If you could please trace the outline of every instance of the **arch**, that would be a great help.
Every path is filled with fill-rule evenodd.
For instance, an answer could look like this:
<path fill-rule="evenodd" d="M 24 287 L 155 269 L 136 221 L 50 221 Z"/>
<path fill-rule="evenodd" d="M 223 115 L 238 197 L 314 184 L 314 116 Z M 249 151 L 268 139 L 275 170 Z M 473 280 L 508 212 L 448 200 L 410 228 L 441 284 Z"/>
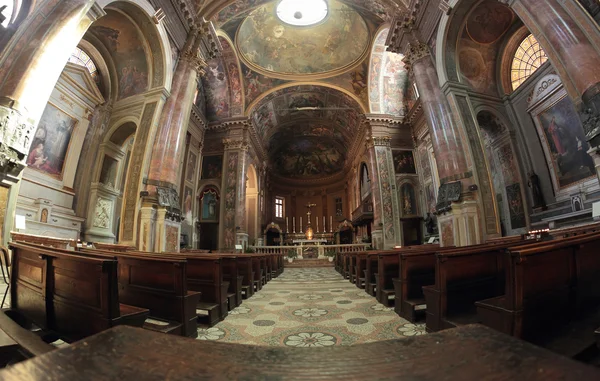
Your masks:
<path fill-rule="evenodd" d="M 237 105 L 231 109 L 231 115 L 232 117 L 245 115 L 245 95 L 244 82 L 242 79 L 242 70 L 238 53 L 233 42 L 227 34 L 224 31 L 220 30 L 216 32 L 218 37 L 226 41 L 226 44 L 222 44 L 224 50 L 222 54 L 225 62 L 225 67 L 231 91 L 230 97 L 232 103 Z"/>
<path fill-rule="evenodd" d="M 369 106 L 371 113 L 399 116 L 403 115 L 405 111 L 404 100 L 406 93 L 408 81 L 408 73 L 402 61 L 403 55 L 386 51 L 386 45 L 385 45 L 389 31 L 389 26 L 385 26 L 380 28 L 373 43 L 369 66 Z"/>
<path fill-rule="evenodd" d="M 248 235 L 250 245 L 253 245 L 255 240 L 259 237 L 259 216 L 260 212 L 258 208 L 259 204 L 259 187 L 257 171 L 253 163 L 248 166 L 246 178 L 247 178 L 246 193 L 246 218 L 245 220 L 246 224 L 245 229 Z"/>
<path fill-rule="evenodd" d="M 149 2 L 142 0 L 134 0 L 130 1 L 118 0 L 105 0 L 99 2 L 105 11 L 116 11 L 126 16 L 137 29 L 140 34 L 144 38 L 142 42 L 144 46 L 149 68 L 147 89 L 151 89 L 163 87 L 169 90 L 171 86 L 174 64 L 171 51 L 171 45 L 165 28 L 163 24 L 156 25 L 151 19 L 155 11 Z M 99 25 L 107 21 L 107 16 L 105 16 L 94 23 L 91 28 L 95 25 Z"/>
<path fill-rule="evenodd" d="M 83 39 L 78 43 L 77 47 L 85 51 L 95 63 L 100 77 L 100 81 L 97 85 L 100 91 L 106 100 L 110 100 L 114 101 L 114 97 L 116 93 L 116 88 L 113 89 L 113 85 L 116 85 L 116 81 L 112 80 L 117 77 L 116 70 L 108 52 L 102 53 L 103 46 L 93 35 L 86 33 Z"/>
<path fill-rule="evenodd" d="M 261 102 L 268 96 L 276 91 L 292 87 L 303 86 L 317 86 L 325 88 L 333 89 L 341 92 L 353 99 L 360 108 L 363 113 L 368 113 L 367 109 L 363 103 L 356 95 L 345 89 L 339 86 L 328 83 L 316 82 L 312 81 L 302 81 L 298 82 L 293 82 L 280 85 L 272 88 L 268 91 L 262 94 L 256 99 L 246 108 L 245 115 L 247 117 L 251 116 L 253 111 L 260 106 Z"/>
<path fill-rule="evenodd" d="M 128 139 L 135 133 L 137 129 L 137 125 L 132 122 L 127 122 L 122 124 L 115 130 L 112 133 L 107 139 L 118 146 L 123 146 Z"/>

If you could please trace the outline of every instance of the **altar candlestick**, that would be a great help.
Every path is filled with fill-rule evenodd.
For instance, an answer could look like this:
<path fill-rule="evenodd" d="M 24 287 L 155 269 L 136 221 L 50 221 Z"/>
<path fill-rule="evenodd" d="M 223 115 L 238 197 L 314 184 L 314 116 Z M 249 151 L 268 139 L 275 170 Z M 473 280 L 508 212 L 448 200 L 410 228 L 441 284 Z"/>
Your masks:
<path fill-rule="evenodd" d="M 293 218 L 293 232 L 295 235 L 296 231 L 295 220 L 295 215 Z"/>
<path fill-rule="evenodd" d="M 326 218 L 327 217 L 323 216 L 323 229 L 324 231 L 322 232 L 326 233 Z"/>
<path fill-rule="evenodd" d="M 332 231 L 333 227 L 332 217 L 330 214 L 330 232 L 333 232 L 333 229 Z"/>
<path fill-rule="evenodd" d="M 289 233 L 289 220 L 287 216 L 286 219 L 286 232 Z"/>
<path fill-rule="evenodd" d="M 303 230 L 302 217 L 300 217 L 300 232 L 301 234 Z"/>
<path fill-rule="evenodd" d="M 314 218 L 316 219 L 316 232 L 319 233 L 319 228 L 318 217 Z"/>

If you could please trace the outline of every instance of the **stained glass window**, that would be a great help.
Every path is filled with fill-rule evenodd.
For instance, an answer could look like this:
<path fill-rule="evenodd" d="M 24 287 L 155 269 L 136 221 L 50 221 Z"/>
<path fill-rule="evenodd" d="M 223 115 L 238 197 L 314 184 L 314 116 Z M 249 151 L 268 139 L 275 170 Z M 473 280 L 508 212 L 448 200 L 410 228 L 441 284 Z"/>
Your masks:
<path fill-rule="evenodd" d="M 515 90 L 548 60 L 547 56 L 533 35 L 531 33 L 522 41 L 514 55 L 511 68 L 511 81 L 513 90 Z"/>
<path fill-rule="evenodd" d="M 98 74 L 97 69 L 94 63 L 87 53 L 80 49 L 76 47 L 74 51 L 69 59 L 69 63 L 70 62 L 87 68 L 88 71 L 94 80 L 94 81 L 98 82 Z"/>

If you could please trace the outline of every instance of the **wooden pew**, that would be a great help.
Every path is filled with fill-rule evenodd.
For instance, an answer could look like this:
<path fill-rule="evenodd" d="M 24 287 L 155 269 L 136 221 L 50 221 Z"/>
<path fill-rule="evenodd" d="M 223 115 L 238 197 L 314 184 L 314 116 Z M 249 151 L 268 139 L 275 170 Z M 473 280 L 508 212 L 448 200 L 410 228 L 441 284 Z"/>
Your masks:
<path fill-rule="evenodd" d="M 17 323 L 20 316 L 16 314 L 11 310 L 2 310 L 0 313 L 0 330 L 9 337 L 16 342 L 19 347 L 17 351 L 21 358 L 26 359 L 47 353 L 55 349 L 55 347 L 43 341 L 43 338 L 30 330 L 23 327 Z"/>
<path fill-rule="evenodd" d="M 148 316 L 149 310 L 119 303 L 117 275 L 117 260 L 105 258 L 93 258 L 75 253 L 60 252 L 54 249 L 19 243 L 11 243 L 8 247 L 12 250 L 11 309 L 41 328 L 54 331 L 65 341 L 74 341 L 117 325 L 126 324 L 141 327 Z"/>
<path fill-rule="evenodd" d="M 367 256 L 367 252 L 354 252 L 355 260 L 355 284 L 358 288 L 365 289 L 365 275 Z"/>
<path fill-rule="evenodd" d="M 253 260 L 252 255 L 246 254 L 248 255 L 238 256 L 238 273 L 242 278 L 242 284 L 241 288 L 242 292 L 242 298 L 246 299 L 250 297 L 254 294 L 254 275 Z"/>
<path fill-rule="evenodd" d="M 504 295 L 476 302 L 477 311 L 484 324 L 508 334 L 531 341 L 561 354 L 573 357 L 595 345 L 594 331 L 600 318 L 600 238 L 600 233 L 591 234 L 575 235 L 563 240 L 544 242 L 534 246 L 510 248 L 506 255 L 507 265 L 505 290 Z"/>
<path fill-rule="evenodd" d="M 254 276 L 252 286 L 253 284 L 253 289 L 256 293 L 262 289 L 263 281 L 262 283 L 263 275 L 261 267 L 261 257 L 258 255 L 252 255 L 252 269 Z"/>
<path fill-rule="evenodd" d="M 377 251 L 368 251 L 366 256 L 365 275 L 365 290 L 370 296 L 375 296 L 377 277 L 378 255 Z"/>
<path fill-rule="evenodd" d="M 395 293 L 393 279 L 398 277 L 399 260 L 398 251 L 379 251 L 377 257 L 377 262 L 376 289 L 376 297 L 378 302 L 388 307 L 393 306 L 395 302 Z"/>
<path fill-rule="evenodd" d="M 119 296 L 120 300 L 128 304 L 149 309 L 151 317 L 144 324 L 144 328 L 160 332 L 197 338 L 197 317 L 196 308 L 202 295 L 198 292 L 188 291 L 187 270 L 187 261 L 183 257 L 164 254 L 128 251 L 130 252 L 118 252 L 94 249 L 80 248 L 79 252 L 87 255 L 117 258 L 118 264 Z"/>

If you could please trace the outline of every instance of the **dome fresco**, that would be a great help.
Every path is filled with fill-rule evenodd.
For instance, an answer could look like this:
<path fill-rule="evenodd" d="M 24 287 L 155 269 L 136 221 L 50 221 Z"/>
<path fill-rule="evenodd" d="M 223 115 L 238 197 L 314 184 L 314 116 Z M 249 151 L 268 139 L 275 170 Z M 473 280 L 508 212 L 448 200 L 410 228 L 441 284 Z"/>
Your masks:
<path fill-rule="evenodd" d="M 299 27 L 286 24 L 277 17 L 275 10 L 277 3 L 273 2 L 260 6 L 249 14 L 240 25 L 235 41 L 242 60 L 251 68 L 263 74 L 277 78 L 292 79 L 300 75 L 305 76 L 323 77 L 351 67 L 364 59 L 369 47 L 370 35 L 368 27 L 361 15 L 350 7 L 335 0 L 330 0 L 329 5 L 329 15 L 320 23 L 307 27 Z M 353 38 L 345 38 L 349 33 L 353 33 Z"/>

